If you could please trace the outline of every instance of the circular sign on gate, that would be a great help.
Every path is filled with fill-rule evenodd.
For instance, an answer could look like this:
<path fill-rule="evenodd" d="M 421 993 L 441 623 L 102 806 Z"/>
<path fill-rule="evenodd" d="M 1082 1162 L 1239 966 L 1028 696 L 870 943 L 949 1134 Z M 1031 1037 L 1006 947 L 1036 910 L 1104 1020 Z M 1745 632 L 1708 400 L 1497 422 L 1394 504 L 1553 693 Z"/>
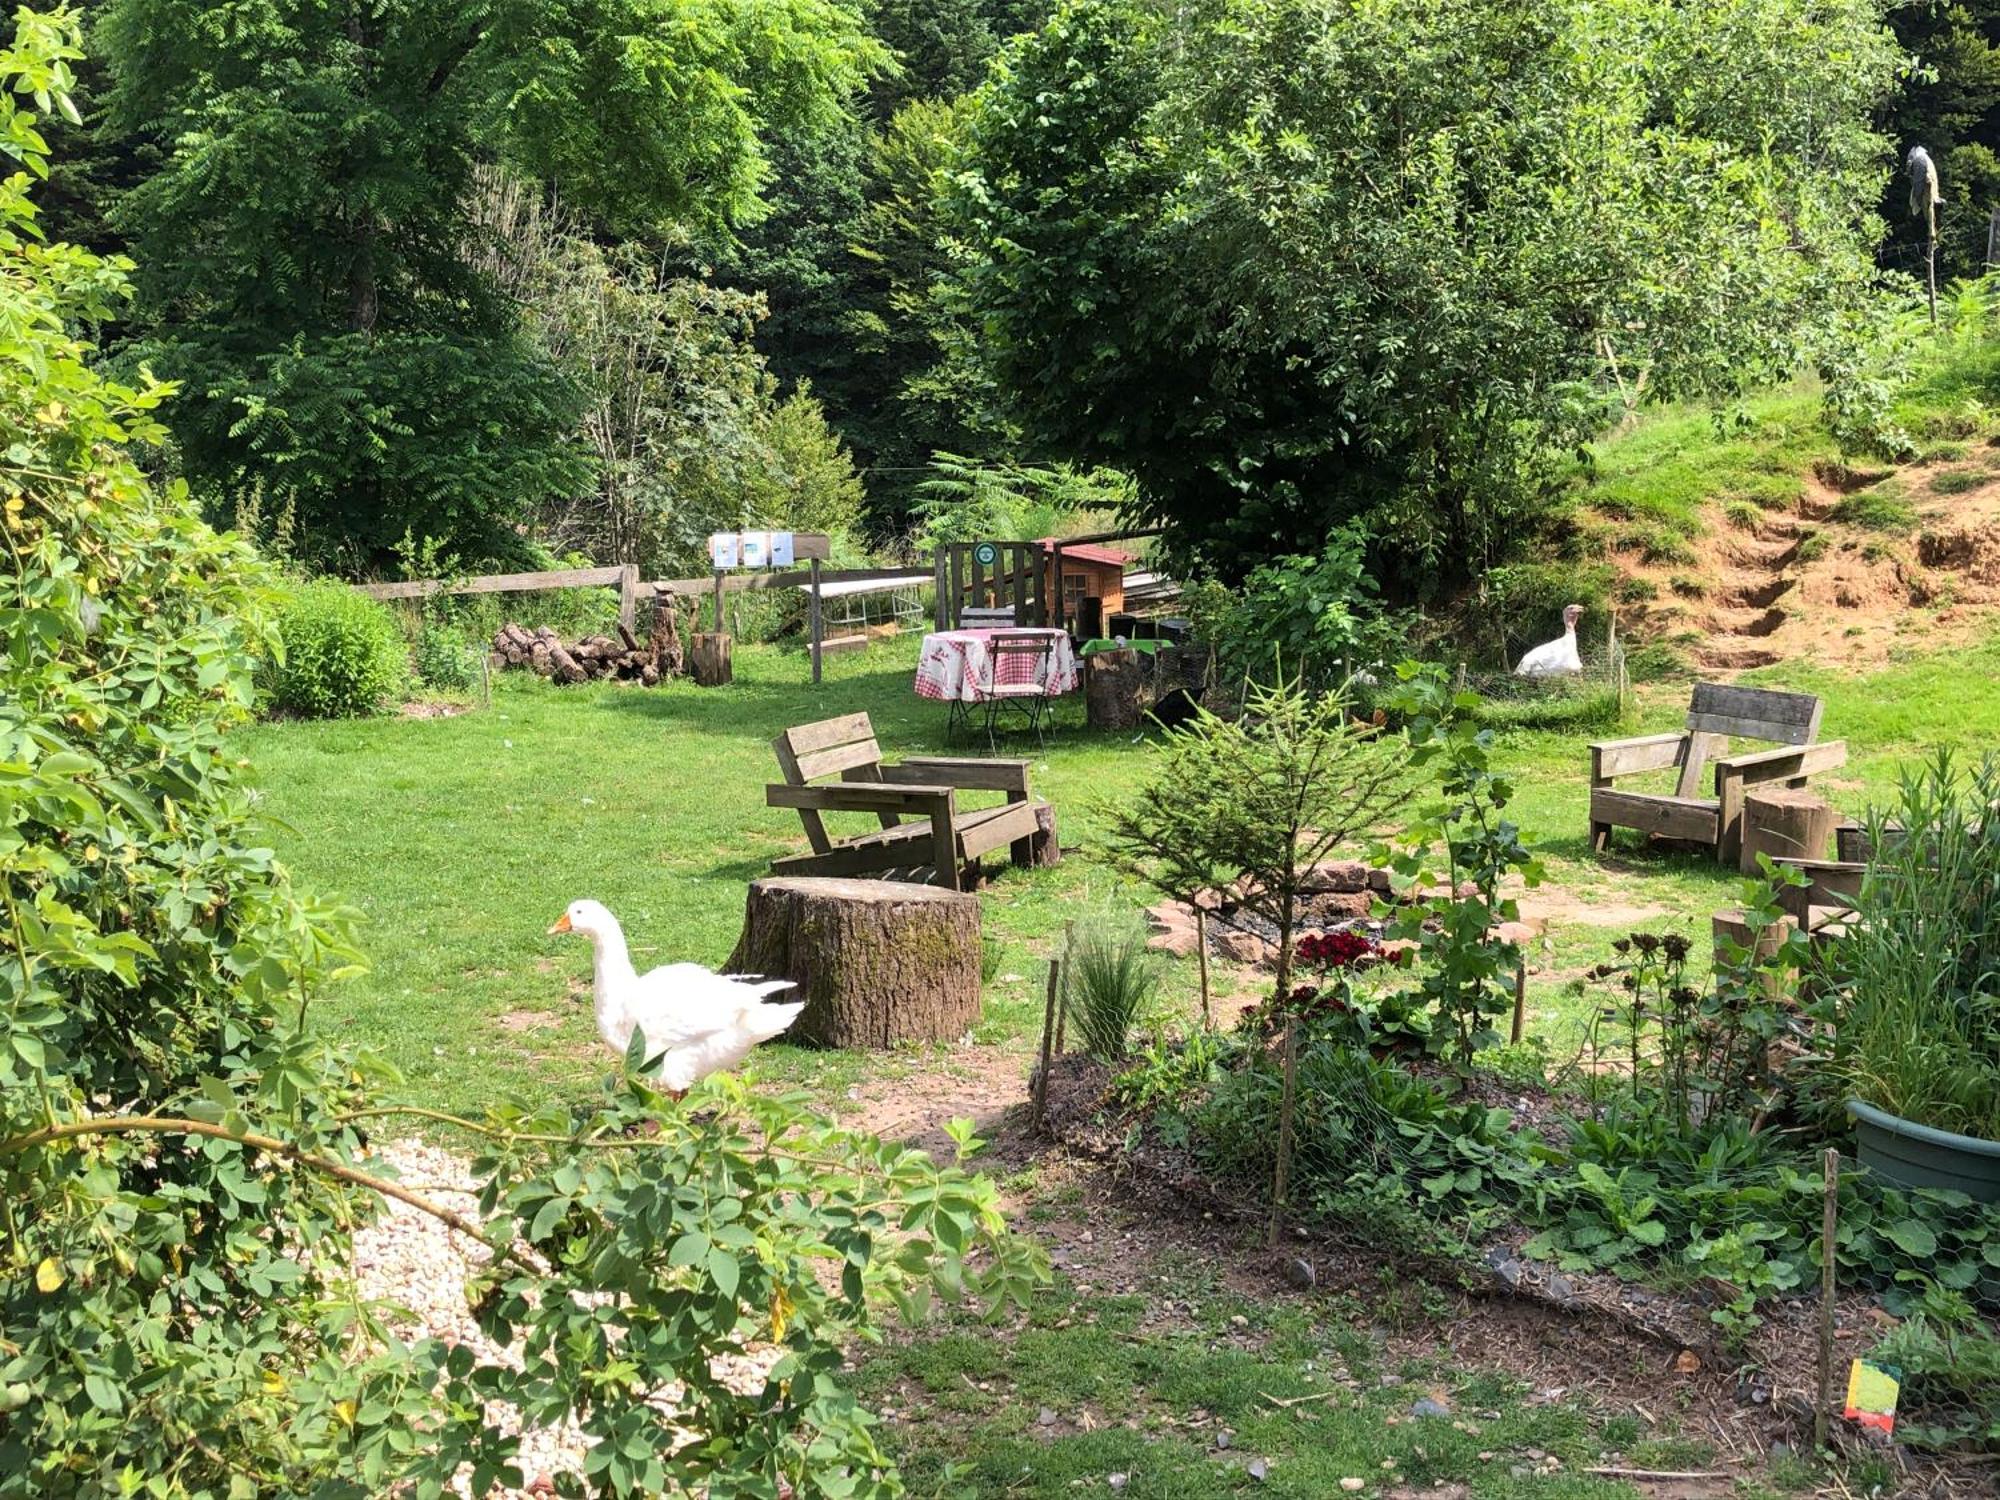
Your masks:
<path fill-rule="evenodd" d="M 975 562 L 982 566 L 992 566 L 996 564 L 998 559 L 998 550 L 996 545 L 990 542 L 981 542 L 974 545 L 972 556 Z"/>

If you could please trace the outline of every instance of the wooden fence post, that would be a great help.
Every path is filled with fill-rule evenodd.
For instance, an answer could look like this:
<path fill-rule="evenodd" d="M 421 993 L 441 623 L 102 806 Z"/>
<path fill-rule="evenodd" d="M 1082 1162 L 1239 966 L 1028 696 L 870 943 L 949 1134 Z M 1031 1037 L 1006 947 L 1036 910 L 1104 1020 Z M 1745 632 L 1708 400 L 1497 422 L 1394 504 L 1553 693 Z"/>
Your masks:
<path fill-rule="evenodd" d="M 817 685 L 822 681 L 822 655 L 823 617 L 821 587 L 821 564 L 819 558 L 810 559 L 811 582 L 810 587 L 809 614 L 811 672 L 812 682 Z"/>
<path fill-rule="evenodd" d="M 714 629 L 716 634 L 726 634 L 728 629 L 724 613 L 724 573 L 718 568 L 714 573 Z"/>
<path fill-rule="evenodd" d="M 619 621 L 625 632 L 630 633 L 636 628 L 636 608 L 639 589 L 640 570 L 635 563 L 623 564 L 619 584 Z"/>

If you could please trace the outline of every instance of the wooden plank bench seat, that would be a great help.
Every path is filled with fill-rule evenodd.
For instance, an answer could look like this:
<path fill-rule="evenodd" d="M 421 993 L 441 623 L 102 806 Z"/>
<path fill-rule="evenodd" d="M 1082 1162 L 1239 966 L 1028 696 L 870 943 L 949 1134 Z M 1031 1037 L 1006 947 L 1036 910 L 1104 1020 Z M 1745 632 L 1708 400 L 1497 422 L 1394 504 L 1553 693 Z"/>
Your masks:
<path fill-rule="evenodd" d="M 967 870 L 993 851 L 1006 847 L 1017 866 L 1032 863 L 1034 840 L 1042 833 L 1044 804 L 1032 798 L 1027 760 L 1007 758 L 912 757 L 885 764 L 868 715 L 860 712 L 786 730 L 772 742 L 785 781 L 766 787 L 766 806 L 796 809 L 811 847 L 808 852 L 773 859 L 774 874 L 836 877 L 869 876 L 922 881 L 955 890 L 964 888 Z M 872 831 L 836 837 L 825 825 L 829 813 L 872 813 L 881 825 Z M 964 791 L 1001 793 L 1005 800 L 994 807 L 961 808 L 957 796 Z"/>
<path fill-rule="evenodd" d="M 1844 741 L 1818 742 L 1822 705 L 1817 696 L 1726 684 L 1698 683 L 1693 690 L 1685 730 L 1591 744 L 1589 824 L 1593 849 L 1604 851 L 1614 826 L 1709 846 L 1721 863 L 1736 864 L 1740 853 L 1745 789 L 1768 782 L 1803 787 L 1810 775 L 1846 763 Z M 1619 779 L 1664 770 L 1677 771 L 1672 794 L 1625 791 L 1614 786 Z M 1730 737 L 1775 743 L 1777 748 L 1728 755 Z M 1713 771 L 1713 796 L 1699 796 L 1704 771 Z"/>

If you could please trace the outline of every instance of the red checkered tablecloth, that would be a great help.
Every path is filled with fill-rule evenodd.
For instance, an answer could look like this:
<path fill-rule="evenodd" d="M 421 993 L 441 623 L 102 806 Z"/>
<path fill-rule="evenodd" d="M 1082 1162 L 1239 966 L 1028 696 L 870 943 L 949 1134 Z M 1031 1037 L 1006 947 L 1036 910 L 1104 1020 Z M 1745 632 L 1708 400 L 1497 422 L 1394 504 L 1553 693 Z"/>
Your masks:
<path fill-rule="evenodd" d="M 923 640 L 915 677 L 915 691 L 920 697 L 941 701 L 982 702 L 992 696 L 996 658 L 989 647 L 994 629 L 964 629 L 926 634 Z M 1081 678 L 1073 646 L 1066 631 L 1051 628 L 1010 630 L 1006 634 L 1030 635 L 1046 639 L 1053 649 L 1039 656 L 1009 654 L 1003 658 L 1001 684 L 1013 686 L 1037 683 L 1049 697 L 1075 691 Z"/>

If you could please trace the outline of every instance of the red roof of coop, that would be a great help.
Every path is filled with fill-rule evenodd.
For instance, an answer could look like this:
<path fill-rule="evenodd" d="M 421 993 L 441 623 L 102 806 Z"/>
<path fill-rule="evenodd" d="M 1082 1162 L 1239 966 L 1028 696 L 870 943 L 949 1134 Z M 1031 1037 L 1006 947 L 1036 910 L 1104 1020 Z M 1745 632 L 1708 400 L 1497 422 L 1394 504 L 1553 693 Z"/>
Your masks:
<path fill-rule="evenodd" d="M 1135 555 L 1116 548 L 1089 544 L 1062 544 L 1062 555 L 1066 562 L 1072 559 L 1082 562 L 1121 566 L 1135 560 Z M 1037 545 L 1047 553 L 1051 552 L 1060 540 L 1052 536 L 1039 539 Z"/>

